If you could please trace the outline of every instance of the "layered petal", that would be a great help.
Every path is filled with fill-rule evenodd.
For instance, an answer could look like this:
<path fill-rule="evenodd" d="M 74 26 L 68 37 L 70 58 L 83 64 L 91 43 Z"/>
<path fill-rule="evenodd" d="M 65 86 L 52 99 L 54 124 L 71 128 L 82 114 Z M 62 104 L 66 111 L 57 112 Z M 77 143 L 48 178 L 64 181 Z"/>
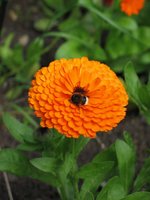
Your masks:
<path fill-rule="evenodd" d="M 121 4 L 121 10 L 129 16 L 131 16 L 133 14 L 137 15 L 144 6 L 144 4 L 145 0 L 122 0 L 120 6 Z"/>
<path fill-rule="evenodd" d="M 81 135 L 92 138 L 96 136 L 96 132 L 100 131 L 104 131 L 106 132 L 117 126 L 118 123 L 125 117 L 126 111 L 125 107 L 128 102 L 128 96 L 121 82 L 113 71 L 105 64 L 95 61 L 91 61 L 84 57 L 83 58 L 67 59 L 62 59 L 51 62 L 48 67 L 44 67 L 35 74 L 35 78 L 32 82 L 31 87 L 28 94 L 29 98 L 28 99 L 30 107 L 35 110 L 35 115 L 41 118 L 41 127 L 55 128 L 62 134 L 66 135 L 66 137 L 72 137 L 77 138 Z M 72 97 L 75 93 L 77 100 L 75 101 Z"/>

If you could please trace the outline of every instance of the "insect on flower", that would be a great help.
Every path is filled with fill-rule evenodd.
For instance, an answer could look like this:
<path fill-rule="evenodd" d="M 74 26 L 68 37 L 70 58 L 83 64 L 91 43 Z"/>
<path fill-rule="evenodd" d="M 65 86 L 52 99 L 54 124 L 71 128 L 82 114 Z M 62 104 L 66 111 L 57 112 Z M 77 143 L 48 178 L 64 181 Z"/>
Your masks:
<path fill-rule="evenodd" d="M 88 98 L 85 93 L 86 93 L 83 88 L 78 87 L 76 88 L 75 89 L 72 95 L 70 100 L 71 100 L 72 103 L 78 106 L 82 105 L 86 105 L 88 102 Z"/>
<path fill-rule="evenodd" d="M 29 104 L 35 111 L 36 116 L 41 118 L 41 126 L 44 127 L 57 129 L 61 133 L 68 137 L 72 137 L 77 138 L 81 135 L 92 138 L 95 137 L 98 131 L 104 131 L 106 132 L 117 126 L 118 123 L 125 117 L 126 111 L 126 106 L 128 102 L 128 96 L 121 82 L 113 71 L 106 65 L 97 61 L 91 61 L 85 57 L 81 57 L 83 58 L 65 59 L 56 60 L 50 63 L 48 67 L 43 67 L 35 74 L 35 78 L 32 82 L 31 88 L 29 90 Z"/>

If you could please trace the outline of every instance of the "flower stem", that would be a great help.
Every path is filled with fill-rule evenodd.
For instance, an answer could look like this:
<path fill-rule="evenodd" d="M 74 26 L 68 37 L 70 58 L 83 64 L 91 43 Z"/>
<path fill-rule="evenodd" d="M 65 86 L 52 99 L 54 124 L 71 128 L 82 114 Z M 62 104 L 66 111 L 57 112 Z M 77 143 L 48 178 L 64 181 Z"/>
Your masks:
<path fill-rule="evenodd" d="M 59 174 L 59 178 L 61 185 L 62 186 L 58 188 L 58 191 L 62 200 L 72 200 L 72 198 L 70 194 L 71 194 L 70 189 L 70 187 L 69 180 L 60 173 Z"/>

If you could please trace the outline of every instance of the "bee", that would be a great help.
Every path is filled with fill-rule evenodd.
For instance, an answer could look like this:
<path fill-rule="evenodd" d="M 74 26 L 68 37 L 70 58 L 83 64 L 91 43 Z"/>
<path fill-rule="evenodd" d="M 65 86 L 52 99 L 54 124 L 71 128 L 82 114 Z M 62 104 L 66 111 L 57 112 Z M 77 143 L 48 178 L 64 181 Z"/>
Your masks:
<path fill-rule="evenodd" d="M 77 106 L 83 105 L 87 105 L 88 101 L 88 97 L 83 94 L 79 93 L 80 92 L 76 92 L 72 94 L 74 95 L 71 96 L 71 102 Z"/>

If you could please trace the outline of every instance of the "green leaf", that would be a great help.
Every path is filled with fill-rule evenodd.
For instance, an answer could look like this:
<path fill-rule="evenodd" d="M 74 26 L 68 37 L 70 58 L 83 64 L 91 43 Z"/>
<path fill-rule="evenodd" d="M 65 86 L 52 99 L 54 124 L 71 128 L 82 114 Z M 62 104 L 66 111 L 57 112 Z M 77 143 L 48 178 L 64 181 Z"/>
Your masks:
<path fill-rule="evenodd" d="M 3 149 L 5 150 L 0 150 L 0 171 L 3 171 L 10 172 L 19 176 L 26 176 L 28 174 L 28 170 L 30 170 L 28 165 L 28 161 L 27 159 L 20 151 L 12 149 Z"/>
<path fill-rule="evenodd" d="M 39 180 L 48 184 L 50 184 L 55 187 L 59 187 L 59 183 L 57 179 L 53 174 L 42 172 L 30 164 L 30 163 L 27 157 L 24 156 L 21 151 L 13 149 L 4 149 L 0 151 L 0 171 L 3 171 L 11 173 L 18 176 L 26 176 Z"/>
<path fill-rule="evenodd" d="M 129 61 L 131 61 L 128 56 L 122 56 L 124 57 L 120 57 L 116 59 L 111 61 L 111 69 L 117 73 L 122 73 L 126 65 Z M 140 73 L 148 70 L 149 68 L 150 67 L 146 65 L 142 65 L 142 69 L 141 67 L 141 64 L 137 64 L 135 69 L 137 73 Z M 139 60 L 139 55 L 138 58 Z"/>
<path fill-rule="evenodd" d="M 118 161 L 118 165 L 120 177 L 122 183 L 126 192 L 127 193 L 132 183 L 134 175 L 135 169 L 135 152 L 134 154 L 133 150 L 128 144 L 121 140 L 117 140 L 115 144 L 117 157 Z"/>
<path fill-rule="evenodd" d="M 84 166 L 77 173 L 77 177 L 83 177 L 81 178 L 85 179 L 81 188 L 80 197 L 80 199 L 85 199 L 85 197 L 86 193 L 90 191 L 91 192 L 95 192 L 98 187 L 105 178 L 108 177 L 114 165 L 114 162 L 112 162 L 108 161 L 108 162 L 95 163 L 91 163 Z"/>
<path fill-rule="evenodd" d="M 126 88 L 129 95 L 129 96 L 134 103 L 138 106 L 141 112 L 145 117 L 148 123 L 150 123 L 150 114 L 149 116 L 150 108 L 150 94 L 148 85 L 142 85 L 142 84 L 139 79 L 136 73 L 134 68 L 133 67 L 132 63 L 128 63 L 128 64 L 125 68 L 124 72 L 126 84 Z"/>
<path fill-rule="evenodd" d="M 107 57 L 105 51 L 103 50 L 104 49 L 99 46 L 101 45 L 93 44 L 91 47 L 91 49 L 89 53 L 89 57 L 91 57 L 93 59 L 103 61 L 107 59 Z M 93 50 L 94 48 L 94 52 Z"/>
<path fill-rule="evenodd" d="M 125 29 L 120 26 L 114 21 L 112 20 L 102 12 L 101 12 L 99 8 L 98 8 L 93 4 L 92 0 L 79 0 L 79 5 L 80 5 L 86 8 L 90 11 L 95 14 L 110 25 L 116 29 L 120 31 L 125 33 L 126 31 Z"/>
<path fill-rule="evenodd" d="M 46 37 L 50 37 L 50 36 L 58 38 L 64 38 L 68 40 L 72 40 L 73 42 L 73 40 L 77 42 L 77 43 L 81 43 L 82 44 L 86 47 L 90 48 L 90 44 L 86 41 L 79 37 L 73 34 L 62 32 L 50 32 L 43 35 L 44 39 Z"/>
<path fill-rule="evenodd" d="M 49 28 L 50 30 L 50 28 L 52 24 L 52 22 L 50 18 L 41 18 L 35 22 L 34 27 L 36 30 L 41 31 L 47 31 Z"/>
<path fill-rule="evenodd" d="M 23 124 L 16 119 L 8 113 L 4 113 L 3 116 L 3 120 L 5 125 L 8 129 L 11 135 L 18 141 L 22 143 L 26 142 L 25 141 L 33 143 L 37 142 L 34 140 L 33 131 L 30 127 L 24 124 Z"/>
<path fill-rule="evenodd" d="M 101 152 L 94 157 L 92 161 L 93 163 L 97 163 L 105 161 L 113 161 L 115 164 L 117 161 L 115 149 L 115 147 L 116 146 L 112 145 L 111 146 Z"/>
<path fill-rule="evenodd" d="M 146 109 L 150 109 L 150 93 L 148 88 L 147 85 L 142 85 L 138 88 L 138 92 L 137 90 L 139 98 L 142 104 L 145 108 Z"/>
<path fill-rule="evenodd" d="M 124 139 L 126 143 L 130 146 L 133 151 L 133 154 L 134 152 L 136 156 L 136 148 L 130 133 L 128 131 L 124 131 L 123 134 Z"/>
<path fill-rule="evenodd" d="M 119 177 L 114 177 L 110 179 L 106 185 L 100 192 L 97 197 L 96 200 L 119 200 L 123 198 L 124 196 L 125 198 L 125 193 L 123 185 L 122 185 Z"/>
<path fill-rule="evenodd" d="M 83 199 L 90 200 L 94 200 L 94 194 L 93 196 L 92 192 L 88 192 L 85 194 L 85 198 Z"/>
<path fill-rule="evenodd" d="M 30 44 L 27 50 L 27 52 L 26 59 L 30 61 L 27 61 L 31 63 L 32 60 L 32 63 L 36 63 L 38 59 L 39 60 L 40 60 L 40 56 L 42 52 L 42 49 L 44 42 L 42 38 L 38 37 L 39 38 L 34 39 Z M 28 69 L 30 69 L 30 66 L 28 66 Z"/>
<path fill-rule="evenodd" d="M 40 157 L 42 158 L 37 158 L 30 160 L 30 163 L 35 167 L 42 171 L 47 172 L 51 172 L 49 173 L 55 174 L 56 168 L 57 168 L 57 164 L 58 160 L 56 158 L 44 157 Z"/>
<path fill-rule="evenodd" d="M 150 52 L 145 52 L 147 53 L 142 54 L 140 58 L 140 62 L 143 64 L 150 64 Z"/>
<path fill-rule="evenodd" d="M 23 88 L 19 87 L 21 86 L 18 86 L 14 87 L 8 90 L 6 94 L 5 95 L 8 100 L 13 100 L 17 98 L 22 92 Z"/>
<path fill-rule="evenodd" d="M 93 59 L 106 60 L 106 55 L 104 51 L 99 45 L 91 43 L 91 46 L 85 48 L 85 45 L 81 44 L 81 43 L 74 40 L 68 40 L 68 41 L 64 43 L 60 46 L 56 52 L 56 59 L 59 59 L 64 57 L 66 58 L 70 58 L 86 56 L 91 57 Z M 93 50 L 94 48 L 94 52 Z"/>
<path fill-rule="evenodd" d="M 139 27 L 138 29 L 133 32 L 133 34 L 134 38 L 135 38 L 141 42 L 147 47 L 150 47 L 150 27 Z"/>
<path fill-rule="evenodd" d="M 125 80 L 126 88 L 128 93 L 131 98 L 131 100 L 135 103 L 140 106 L 140 102 L 141 104 L 138 94 L 139 87 L 141 86 L 141 83 L 136 73 L 132 63 L 130 61 L 125 67 L 124 72 Z"/>
<path fill-rule="evenodd" d="M 150 192 L 138 192 L 131 194 L 126 197 L 120 200 L 149 200 L 150 198 Z"/>
<path fill-rule="evenodd" d="M 82 45 L 76 41 L 75 41 L 70 40 L 66 42 L 61 45 L 56 52 L 55 56 L 57 60 L 58 59 L 66 57 L 64 58 L 70 58 L 79 57 L 86 56 L 87 54 L 87 49 Z"/>
<path fill-rule="evenodd" d="M 132 31 L 133 30 L 137 30 L 138 26 L 136 21 L 132 18 L 126 17 L 128 16 L 122 16 L 124 17 L 119 17 L 117 23 L 117 24 L 126 29 Z"/>
<path fill-rule="evenodd" d="M 122 58 L 124 56 L 130 55 L 135 56 L 135 55 L 140 53 L 144 50 L 146 49 L 145 45 L 141 44 L 137 39 L 134 39 L 132 33 L 128 34 L 123 34 L 119 32 L 113 31 L 111 31 L 108 36 L 106 46 L 106 48 L 112 59 Z M 121 44 L 123 43 L 124 45 Z M 131 44 L 132 42 L 132 46 Z M 125 59 L 127 59 L 126 57 Z M 128 59 L 129 61 L 129 58 Z"/>
<path fill-rule="evenodd" d="M 149 158 L 147 159 L 146 159 L 142 168 L 134 183 L 134 190 L 137 191 L 141 190 L 144 185 L 148 183 L 150 183 L 150 158 Z"/>
<path fill-rule="evenodd" d="M 142 110 L 141 108 L 141 112 L 144 116 L 148 124 L 150 124 L 150 110 L 144 110 L 146 109 Z"/>
<path fill-rule="evenodd" d="M 62 10 L 64 7 L 63 1 L 61 0 L 43 0 L 46 4 L 47 6 L 56 10 Z"/>
<path fill-rule="evenodd" d="M 25 109 L 21 107 L 16 104 L 12 104 L 12 106 L 17 112 L 21 113 L 26 120 L 32 125 L 33 125 L 34 128 L 38 128 L 40 126 L 38 124 L 30 115 Z"/>
<path fill-rule="evenodd" d="M 66 152 L 65 157 L 63 161 L 61 165 L 60 163 L 60 167 L 59 170 L 61 174 L 65 177 L 67 176 L 70 171 L 76 163 L 75 158 L 74 160 L 74 155 L 70 152 L 68 153 L 67 154 Z"/>
<path fill-rule="evenodd" d="M 32 152 L 33 151 L 39 151 L 43 149 L 43 148 L 42 144 L 37 144 L 39 143 L 35 144 L 27 143 L 26 144 L 22 143 L 23 144 L 19 144 L 17 147 L 18 150 L 27 151 L 31 152 L 30 151 Z"/>
<path fill-rule="evenodd" d="M 78 137 L 80 138 L 74 140 L 74 156 L 77 157 L 83 149 L 84 147 L 85 149 L 85 145 L 86 146 L 90 139 L 88 138 L 86 138 L 82 136 Z"/>
<path fill-rule="evenodd" d="M 3 59 L 8 59 L 13 53 L 10 47 L 11 44 L 14 37 L 14 34 L 12 33 L 10 34 L 6 37 L 2 47 L 0 49 L 0 57 Z"/>
<path fill-rule="evenodd" d="M 38 70 L 39 70 L 40 67 L 39 62 L 40 55 L 36 55 L 34 56 L 33 54 L 33 57 L 25 63 L 23 71 L 22 69 L 21 72 L 17 74 L 15 78 L 16 78 L 16 81 L 20 82 L 24 84 L 30 83 L 28 82 L 32 80 L 31 79 L 36 72 Z M 26 74 L 26 76 L 23 75 Z"/>
<path fill-rule="evenodd" d="M 94 163 L 90 163 L 86 165 L 85 165 L 82 167 L 80 169 L 77 173 L 76 175 L 78 178 L 87 179 L 87 178 L 91 178 L 100 174 L 103 174 L 109 171 L 112 167 L 114 164 L 114 162 L 110 161 L 103 161 L 105 162 Z"/>
<path fill-rule="evenodd" d="M 74 31 L 74 30 L 79 28 L 80 25 L 81 27 L 80 21 L 78 19 L 79 13 L 76 9 L 75 12 L 72 13 L 70 17 L 65 20 L 63 20 L 61 24 L 59 26 L 59 30 L 63 32 L 72 31 L 70 32 Z"/>

